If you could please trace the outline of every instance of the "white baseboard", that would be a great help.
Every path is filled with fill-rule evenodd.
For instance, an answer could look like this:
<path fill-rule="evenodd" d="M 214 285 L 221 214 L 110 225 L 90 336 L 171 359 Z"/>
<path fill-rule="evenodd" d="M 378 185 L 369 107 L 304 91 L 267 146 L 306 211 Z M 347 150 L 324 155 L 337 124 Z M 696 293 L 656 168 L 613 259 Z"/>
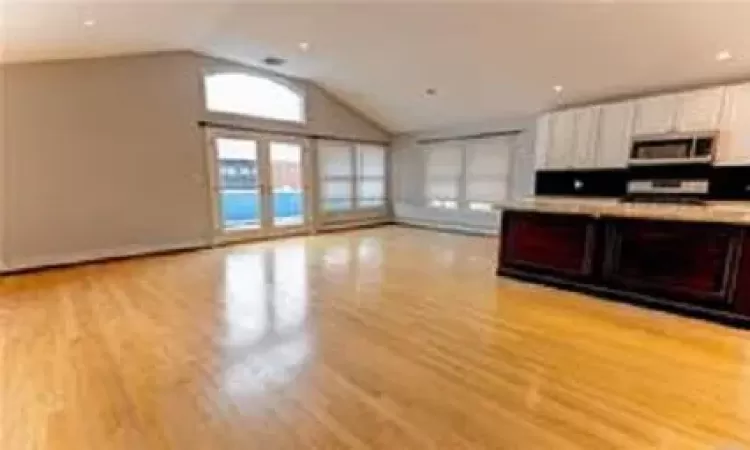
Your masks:
<path fill-rule="evenodd" d="M 211 245 L 204 240 L 194 240 L 185 242 L 154 246 L 140 245 L 134 245 L 111 249 L 104 249 L 63 255 L 43 256 L 37 256 L 8 262 L 4 267 L 0 267 L 0 273 L 20 271 L 55 266 L 70 265 L 117 258 L 122 258 L 160 253 L 174 251 L 199 249 L 206 248 Z"/>
<path fill-rule="evenodd" d="M 388 224 L 393 223 L 393 219 L 388 217 L 379 217 L 375 218 L 370 218 L 359 220 L 354 220 L 343 222 L 336 222 L 326 223 L 319 226 L 316 231 L 320 232 L 342 230 L 356 228 Z"/>
<path fill-rule="evenodd" d="M 488 228 L 464 224 L 439 222 L 433 221 L 402 217 L 397 217 L 394 223 L 412 226 L 433 229 L 443 231 L 450 231 L 491 236 L 495 236 L 499 235 L 498 229 Z"/>

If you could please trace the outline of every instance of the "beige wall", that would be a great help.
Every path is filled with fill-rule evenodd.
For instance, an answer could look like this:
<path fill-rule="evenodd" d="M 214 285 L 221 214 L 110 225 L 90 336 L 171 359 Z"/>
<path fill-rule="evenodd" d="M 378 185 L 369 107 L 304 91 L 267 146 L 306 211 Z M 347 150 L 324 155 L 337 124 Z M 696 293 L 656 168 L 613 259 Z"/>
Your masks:
<path fill-rule="evenodd" d="M 210 197 L 208 188 L 204 131 L 196 123 L 202 119 L 239 123 L 267 129 L 290 130 L 388 142 L 389 134 L 311 83 L 299 81 L 308 95 L 308 124 L 296 126 L 207 114 L 204 109 L 201 77 L 207 66 L 216 68 L 216 60 L 188 52 L 0 66 L 0 81 L 5 87 L 5 97 L 0 99 L 5 112 L 0 164 L 3 176 L 0 188 L 0 247 L 4 264 L 12 269 L 209 244 L 212 232 Z"/>
<path fill-rule="evenodd" d="M 36 265 L 156 249 L 199 245 L 206 242 L 211 229 L 202 132 L 195 124 L 200 108 L 199 72 L 194 55 L 186 53 L 5 66 L 6 118 L 4 188 L 5 261 L 10 267 Z"/>

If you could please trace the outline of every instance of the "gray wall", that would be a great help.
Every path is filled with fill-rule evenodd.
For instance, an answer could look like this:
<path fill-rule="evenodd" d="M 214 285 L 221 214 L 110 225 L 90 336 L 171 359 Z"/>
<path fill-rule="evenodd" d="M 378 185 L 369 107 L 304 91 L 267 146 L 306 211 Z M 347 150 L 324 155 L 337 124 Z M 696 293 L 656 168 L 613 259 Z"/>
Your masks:
<path fill-rule="evenodd" d="M 6 143 L 4 180 L 5 194 L 5 262 L 12 267 L 45 264 L 158 249 L 200 245 L 206 242 L 211 228 L 202 132 L 195 123 L 201 107 L 198 59 L 188 53 L 156 55 L 6 66 Z"/>
<path fill-rule="evenodd" d="M 0 242 L 4 264 L 12 269 L 147 252 L 164 249 L 208 245 L 212 233 L 211 210 L 206 165 L 205 134 L 196 121 L 210 117 L 204 111 L 201 78 L 205 67 L 214 61 L 188 51 L 160 54 L 0 66 L 0 81 L 5 86 L 2 104 L 5 112 L 0 164 L 3 176 L 0 186 Z M 388 140 L 389 134 L 307 82 L 310 122 L 301 129 L 371 140 Z M 279 126 L 266 123 L 268 129 Z M 262 126 L 263 121 L 249 121 Z"/>
<path fill-rule="evenodd" d="M 392 147 L 392 186 L 394 214 L 397 221 L 449 229 L 467 230 L 494 234 L 498 229 L 499 214 L 465 210 L 447 210 L 427 207 L 424 194 L 425 178 L 423 157 L 424 153 L 416 141 L 421 139 L 450 137 L 475 134 L 485 132 L 518 129 L 523 130 L 517 141 L 517 146 L 512 157 L 512 165 L 510 181 L 509 200 L 518 199 L 532 195 L 534 182 L 534 155 L 533 144 L 535 128 L 535 120 L 525 119 L 490 121 L 479 124 L 470 124 L 458 127 L 399 136 L 394 141 Z"/>

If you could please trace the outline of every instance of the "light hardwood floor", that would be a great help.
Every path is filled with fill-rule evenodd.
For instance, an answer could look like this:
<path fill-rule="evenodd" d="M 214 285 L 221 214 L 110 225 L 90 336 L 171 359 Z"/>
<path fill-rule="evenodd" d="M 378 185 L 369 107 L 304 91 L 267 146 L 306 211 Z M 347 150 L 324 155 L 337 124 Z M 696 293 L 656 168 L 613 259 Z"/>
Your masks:
<path fill-rule="evenodd" d="M 64 269 L 7 277 L 0 282 L 0 449 L 148 450 L 153 449 L 484 449 L 750 449 L 750 333 L 693 320 L 494 277 L 496 239 L 387 227 Z"/>

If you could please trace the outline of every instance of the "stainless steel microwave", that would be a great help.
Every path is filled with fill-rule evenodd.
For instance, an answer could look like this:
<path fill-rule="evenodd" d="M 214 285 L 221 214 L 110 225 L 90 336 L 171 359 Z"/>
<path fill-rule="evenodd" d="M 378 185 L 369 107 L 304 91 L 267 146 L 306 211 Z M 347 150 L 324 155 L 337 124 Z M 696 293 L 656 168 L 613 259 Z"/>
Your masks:
<path fill-rule="evenodd" d="M 629 165 L 651 165 L 697 163 L 709 163 L 713 162 L 718 133 L 714 132 L 696 134 L 676 134 L 652 136 L 642 136 L 633 139 L 629 161 Z"/>

